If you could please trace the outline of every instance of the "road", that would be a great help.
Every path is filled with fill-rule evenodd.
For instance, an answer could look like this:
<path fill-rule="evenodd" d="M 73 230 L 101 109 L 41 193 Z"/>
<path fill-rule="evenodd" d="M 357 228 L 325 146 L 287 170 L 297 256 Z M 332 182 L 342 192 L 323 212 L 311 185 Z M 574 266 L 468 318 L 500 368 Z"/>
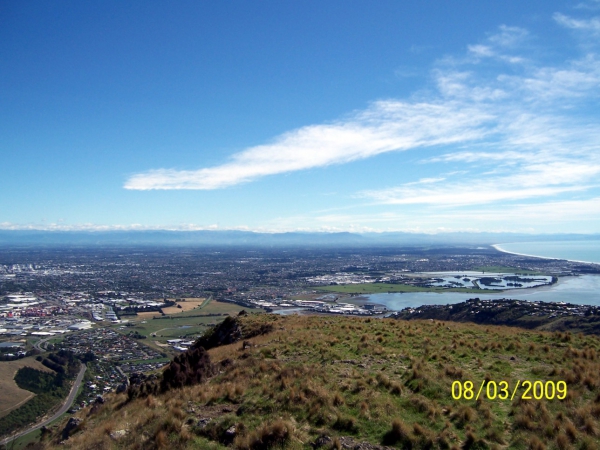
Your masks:
<path fill-rule="evenodd" d="M 45 349 L 46 348 L 42 348 L 41 345 L 46 343 L 49 340 L 55 337 L 56 336 L 52 336 L 44 339 L 42 339 L 33 345 L 34 348 L 40 351 L 44 351 Z"/>
<path fill-rule="evenodd" d="M 49 336 L 49 337 L 41 339 L 33 345 L 34 348 L 40 351 L 46 351 L 46 346 L 45 344 L 42 348 L 42 345 L 47 343 L 48 341 L 57 337 L 58 336 Z M 76 331 L 68 334 L 72 335 L 77 335 L 81 333 L 80 331 Z M 100 328 L 104 328 L 106 327 L 102 327 Z"/>
<path fill-rule="evenodd" d="M 20 437 L 36 430 L 54 421 L 70 409 L 77 395 L 78 389 L 81 384 L 87 367 L 83 364 L 81 364 L 81 368 L 66 400 L 58 411 L 50 417 L 34 425 L 27 429 L 0 441 L 0 445 L 5 445 Z"/>

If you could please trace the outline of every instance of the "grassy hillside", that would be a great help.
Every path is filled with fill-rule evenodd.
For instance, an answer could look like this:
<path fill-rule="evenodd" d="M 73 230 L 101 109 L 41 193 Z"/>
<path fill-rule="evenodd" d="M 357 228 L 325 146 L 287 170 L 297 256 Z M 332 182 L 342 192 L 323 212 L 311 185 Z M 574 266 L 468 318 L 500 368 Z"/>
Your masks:
<path fill-rule="evenodd" d="M 425 305 L 415 308 L 407 308 L 391 315 L 395 318 L 405 320 L 422 320 L 427 319 L 460 322 L 473 322 L 483 325 L 502 325 L 515 326 L 543 331 L 554 331 L 593 334 L 600 335 L 600 308 L 596 306 L 567 304 L 551 302 L 533 302 L 507 299 L 481 300 L 477 298 L 450 305 Z"/>
<path fill-rule="evenodd" d="M 199 348 L 175 359 L 163 374 L 143 380 L 126 393 L 109 395 L 104 403 L 78 412 L 81 423 L 72 431 L 69 439 L 59 446 L 63 425 L 44 440 L 43 448 L 80 449 L 132 448 L 136 449 L 221 448 L 254 449 L 277 448 L 346 448 L 377 449 L 383 446 L 399 448 L 527 448 L 540 449 L 597 448 L 600 434 L 600 340 L 593 336 L 531 331 L 514 328 L 434 321 L 385 320 L 342 317 L 251 315 L 228 319 L 201 343 L 211 349 L 205 354 Z M 522 400 L 524 389 L 518 388 L 513 400 L 485 399 L 486 388 L 503 380 L 509 383 L 510 395 L 519 380 L 566 382 L 567 390 L 564 400 Z M 484 379 L 488 381 L 479 400 L 453 399 L 452 382 L 474 382 L 474 397 Z"/>
<path fill-rule="evenodd" d="M 33 356 L 13 361 L 4 361 L 0 362 L 0 418 L 6 415 L 11 411 L 24 403 L 36 394 L 19 387 L 15 382 L 14 377 L 18 370 L 24 367 L 31 367 L 38 370 L 50 372 L 52 370 L 42 365 Z"/>

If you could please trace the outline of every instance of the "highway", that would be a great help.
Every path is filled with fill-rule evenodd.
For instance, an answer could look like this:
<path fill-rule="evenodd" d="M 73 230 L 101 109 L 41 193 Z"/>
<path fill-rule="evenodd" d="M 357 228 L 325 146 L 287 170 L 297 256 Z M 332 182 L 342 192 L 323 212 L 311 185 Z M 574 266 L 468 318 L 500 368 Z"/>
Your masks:
<path fill-rule="evenodd" d="M 56 336 L 50 336 L 50 337 L 42 339 L 34 344 L 33 347 L 38 350 L 41 351 L 45 351 L 45 348 L 40 347 L 47 342 L 49 340 L 55 337 Z"/>
<path fill-rule="evenodd" d="M 36 430 L 52 422 L 70 409 L 77 395 L 78 389 L 82 382 L 84 374 L 86 370 L 86 365 L 82 364 L 76 379 L 67 398 L 59 410 L 50 417 L 38 423 L 23 431 L 17 433 L 0 441 L 0 445 L 5 445 L 20 437 Z"/>

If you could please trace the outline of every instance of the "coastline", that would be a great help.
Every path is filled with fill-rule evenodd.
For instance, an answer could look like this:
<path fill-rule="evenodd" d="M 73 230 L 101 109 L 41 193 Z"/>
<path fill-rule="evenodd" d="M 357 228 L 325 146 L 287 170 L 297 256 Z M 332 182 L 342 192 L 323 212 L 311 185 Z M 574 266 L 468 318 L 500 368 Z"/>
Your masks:
<path fill-rule="evenodd" d="M 551 285 L 545 285 L 533 288 L 514 289 L 499 291 L 483 290 L 476 294 L 465 294 L 449 292 L 438 293 L 432 292 L 422 292 L 399 294 L 395 293 L 391 294 L 383 293 L 356 296 L 351 298 L 338 299 L 341 301 L 356 304 L 372 303 L 386 306 L 389 311 L 399 311 L 407 307 L 417 307 L 431 305 L 453 304 L 463 302 L 468 299 L 479 298 L 480 300 L 511 299 L 525 301 L 536 301 L 560 303 L 567 303 L 600 307 L 600 300 L 597 294 L 600 290 L 600 274 L 585 274 L 570 276 L 559 276 L 557 282 Z"/>
<path fill-rule="evenodd" d="M 507 244 L 505 243 L 503 244 L 493 244 L 490 246 L 501 252 L 521 256 L 532 257 L 536 258 L 561 261 L 560 260 L 579 263 L 600 265 L 600 262 L 588 261 L 577 260 L 562 258 L 550 257 L 528 254 L 515 252 L 506 250 L 499 246 Z"/>
<path fill-rule="evenodd" d="M 436 294 L 442 296 L 449 294 L 461 294 L 477 296 L 480 295 L 498 295 L 510 293 L 521 294 L 540 292 L 551 290 L 562 284 L 565 278 L 573 276 L 577 277 L 579 275 L 563 275 L 556 277 L 557 281 L 553 283 L 529 287 L 520 287 L 501 289 L 479 289 L 472 292 L 458 292 L 447 290 L 436 290 L 412 292 L 383 292 L 363 293 L 354 295 L 342 293 L 338 293 L 342 296 L 338 300 L 349 303 L 359 305 L 363 305 L 367 303 L 384 306 L 383 304 L 375 302 L 369 298 L 372 295 L 379 295 L 388 294 L 393 295 L 400 294 L 408 296 L 420 294 Z"/>

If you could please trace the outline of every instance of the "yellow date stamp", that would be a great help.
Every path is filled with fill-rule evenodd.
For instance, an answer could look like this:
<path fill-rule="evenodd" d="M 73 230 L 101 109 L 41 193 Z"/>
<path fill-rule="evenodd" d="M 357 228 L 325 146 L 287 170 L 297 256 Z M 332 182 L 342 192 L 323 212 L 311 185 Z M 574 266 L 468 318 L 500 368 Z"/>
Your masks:
<path fill-rule="evenodd" d="M 520 398 L 524 400 L 540 400 L 544 399 L 549 400 L 564 400 L 567 396 L 567 383 L 564 381 L 542 381 L 518 380 L 512 387 L 508 381 L 489 381 L 483 380 L 477 389 L 472 381 L 468 380 L 466 381 L 454 381 L 452 384 L 452 396 L 454 400 L 458 400 L 462 399 L 469 400 L 484 398 L 491 400 L 508 400 L 512 401 L 515 397 L 519 398 L 518 392 L 521 387 Z"/>

